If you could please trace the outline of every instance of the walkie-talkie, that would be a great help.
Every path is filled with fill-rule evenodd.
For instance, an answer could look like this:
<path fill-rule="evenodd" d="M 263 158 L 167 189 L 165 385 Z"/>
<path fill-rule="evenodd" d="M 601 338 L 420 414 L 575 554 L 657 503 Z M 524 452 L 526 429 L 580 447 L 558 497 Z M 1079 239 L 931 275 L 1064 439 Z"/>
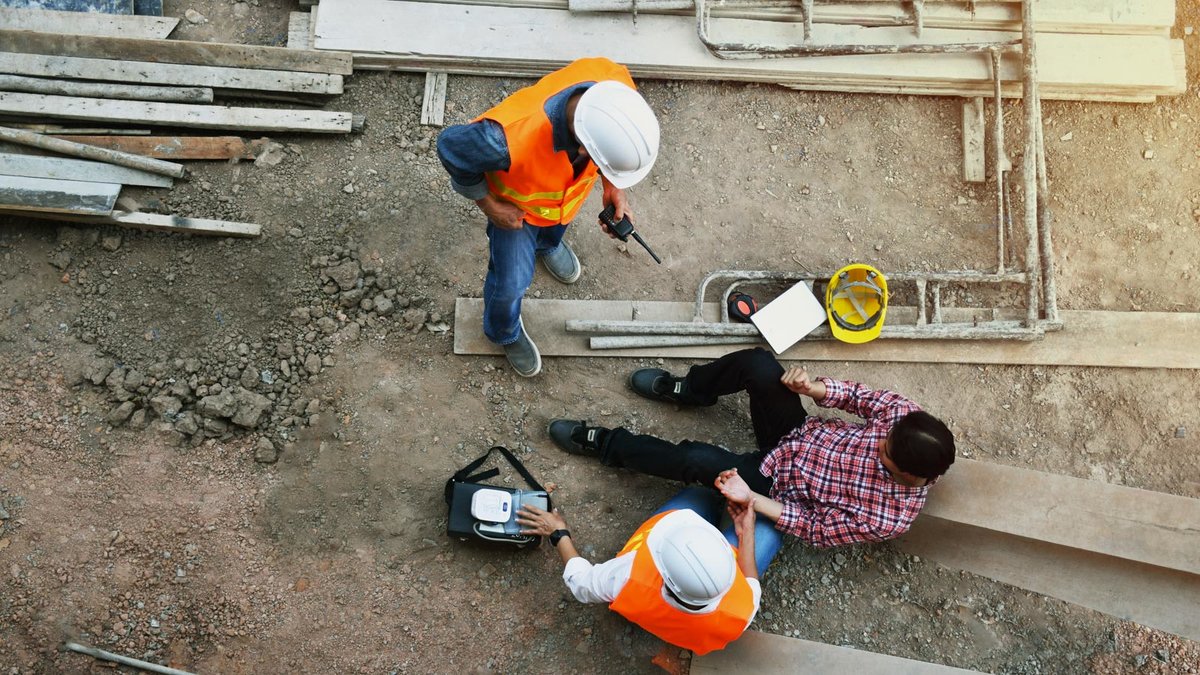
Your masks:
<path fill-rule="evenodd" d="M 601 221 L 615 236 L 623 242 L 627 242 L 631 235 L 651 256 L 659 265 L 662 261 L 635 230 L 628 216 L 624 216 L 620 221 L 614 221 L 615 206 L 610 204 L 598 215 Z"/>

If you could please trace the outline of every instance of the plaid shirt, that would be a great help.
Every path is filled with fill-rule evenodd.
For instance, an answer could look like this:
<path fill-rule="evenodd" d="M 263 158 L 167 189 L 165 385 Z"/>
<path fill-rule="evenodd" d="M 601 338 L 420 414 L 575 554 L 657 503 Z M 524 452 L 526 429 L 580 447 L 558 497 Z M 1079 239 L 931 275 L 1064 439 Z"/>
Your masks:
<path fill-rule="evenodd" d="M 920 409 L 916 404 L 893 392 L 872 390 L 859 383 L 820 378 L 826 387 L 826 397 L 817 404 L 827 408 L 837 408 L 866 419 L 863 425 L 809 416 L 802 425 L 783 438 L 761 463 L 762 474 L 773 479 L 770 497 L 782 504 L 782 513 L 776 523 L 776 528 L 821 548 L 870 541 L 882 541 L 896 537 L 907 530 L 925 503 L 928 486 L 910 487 L 896 482 L 882 464 L 878 448 L 894 424 L 907 414 Z"/>

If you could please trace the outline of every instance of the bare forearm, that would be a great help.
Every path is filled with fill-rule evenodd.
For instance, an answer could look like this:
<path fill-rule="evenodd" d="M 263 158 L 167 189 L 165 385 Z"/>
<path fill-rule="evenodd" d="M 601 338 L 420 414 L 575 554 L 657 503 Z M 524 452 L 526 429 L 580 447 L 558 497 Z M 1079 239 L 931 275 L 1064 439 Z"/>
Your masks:
<path fill-rule="evenodd" d="M 556 549 L 559 554 L 561 559 L 564 564 L 576 557 L 581 557 L 574 546 L 570 536 L 563 536 L 559 541 Z"/>
<path fill-rule="evenodd" d="M 774 522 L 778 520 L 782 513 L 783 505 L 779 502 L 772 499 L 766 496 L 754 493 L 752 497 L 753 501 L 753 507 L 757 514 Z"/>
<path fill-rule="evenodd" d="M 753 531 L 747 536 L 739 537 L 738 558 L 738 565 L 744 576 L 748 578 L 758 578 L 758 572 L 755 559 L 755 545 Z"/>

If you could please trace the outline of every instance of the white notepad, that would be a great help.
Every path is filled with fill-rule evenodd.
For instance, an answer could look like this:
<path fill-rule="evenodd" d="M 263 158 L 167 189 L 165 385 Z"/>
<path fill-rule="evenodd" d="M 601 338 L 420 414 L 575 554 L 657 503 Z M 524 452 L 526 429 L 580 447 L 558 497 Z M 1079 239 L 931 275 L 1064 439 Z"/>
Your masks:
<path fill-rule="evenodd" d="M 823 306 L 805 282 L 799 282 L 754 313 L 750 318 L 776 353 L 781 354 L 826 321 L 827 317 Z"/>

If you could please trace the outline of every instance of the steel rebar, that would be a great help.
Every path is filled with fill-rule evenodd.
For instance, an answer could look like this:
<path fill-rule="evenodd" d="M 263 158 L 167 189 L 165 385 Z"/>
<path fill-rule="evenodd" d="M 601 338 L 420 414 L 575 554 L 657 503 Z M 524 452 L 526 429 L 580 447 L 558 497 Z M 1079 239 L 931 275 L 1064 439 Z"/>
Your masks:
<path fill-rule="evenodd" d="M 1037 323 L 1039 315 L 1038 303 L 1040 266 L 1039 257 L 1039 239 L 1037 217 L 1037 129 L 1038 121 L 1036 91 L 1037 84 L 1036 39 L 1033 20 L 1033 2 L 1022 2 L 1023 61 L 1023 86 L 1022 93 L 1025 110 L 1025 132 L 1024 154 L 1022 158 L 1024 201 L 1023 217 L 1026 233 L 1025 267 L 1028 276 L 1026 325 L 1032 326 Z"/>
<path fill-rule="evenodd" d="M 1004 143 L 1001 79 L 1001 52 L 997 50 L 990 50 L 991 69 L 993 81 L 994 118 L 993 123 L 994 167 L 997 201 L 997 272 L 1001 274 L 1005 273 L 1005 238 L 1004 173 L 1003 161 L 1005 156 Z"/>
<path fill-rule="evenodd" d="M 64 646 L 69 650 L 96 658 L 113 662 L 167 675 L 196 675 L 189 672 L 128 657 L 72 642 L 67 642 Z"/>

